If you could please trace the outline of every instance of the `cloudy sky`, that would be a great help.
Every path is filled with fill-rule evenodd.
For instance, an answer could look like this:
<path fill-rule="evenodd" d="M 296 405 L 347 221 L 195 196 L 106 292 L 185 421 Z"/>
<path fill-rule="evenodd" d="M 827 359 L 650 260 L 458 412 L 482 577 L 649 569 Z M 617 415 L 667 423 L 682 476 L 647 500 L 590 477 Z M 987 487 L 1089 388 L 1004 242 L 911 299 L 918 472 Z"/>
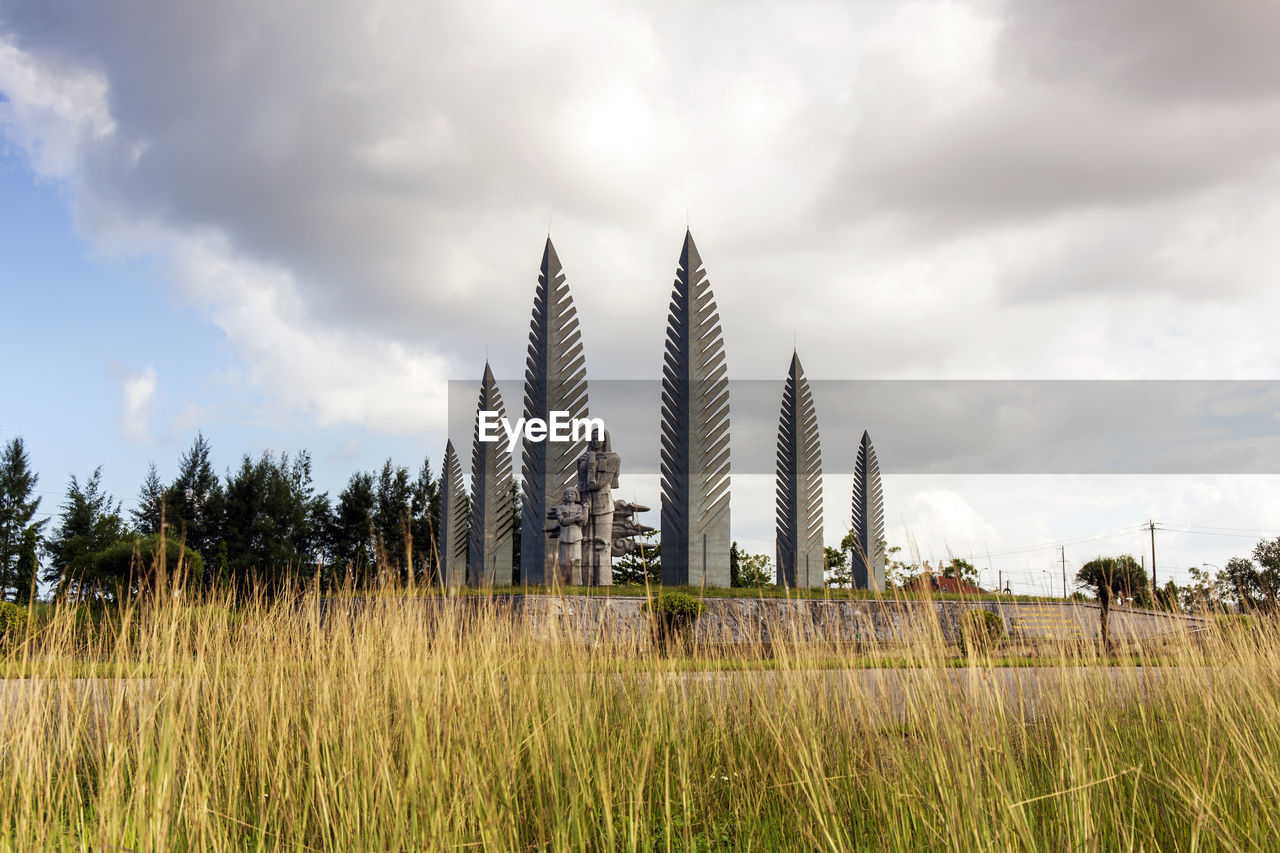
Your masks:
<path fill-rule="evenodd" d="M 579 307 L 591 381 L 657 377 L 671 278 L 686 224 L 696 237 L 719 302 L 732 378 L 783 381 L 794 341 L 813 380 L 1129 379 L 1272 380 L 1280 360 L 1273 323 L 1280 309 L 1280 7 L 1265 0 L 1023 0 L 1019 2 L 547 3 L 76 2 L 0 0 L 0 284 L 3 302 L 0 438 L 25 435 L 52 510 L 68 475 L 103 465 L 108 485 L 129 505 L 151 459 L 167 478 L 198 428 L 212 440 L 220 468 L 251 451 L 309 448 L 322 487 L 336 492 L 352 469 L 440 456 L 448 419 L 448 380 L 478 380 L 486 355 L 501 378 L 520 378 L 540 250 L 549 228 Z M 1158 469 L 922 469 L 883 427 L 874 435 L 886 477 L 890 540 L 937 558 L 952 550 L 1033 590 L 1058 558 L 1050 543 L 1068 539 L 1068 561 L 1147 546 L 1138 525 L 1149 518 L 1203 532 L 1159 534 L 1162 566 L 1218 564 L 1280 527 L 1280 466 Z M 754 472 L 735 479 L 734 536 L 771 551 L 772 483 Z M 828 539 L 847 511 L 849 455 L 838 442 L 828 449 Z M 1167 443 L 1158 418 L 1103 453 Z M 943 411 L 934 418 L 938 440 L 978 428 Z M 832 432 L 879 420 L 834 405 Z"/>

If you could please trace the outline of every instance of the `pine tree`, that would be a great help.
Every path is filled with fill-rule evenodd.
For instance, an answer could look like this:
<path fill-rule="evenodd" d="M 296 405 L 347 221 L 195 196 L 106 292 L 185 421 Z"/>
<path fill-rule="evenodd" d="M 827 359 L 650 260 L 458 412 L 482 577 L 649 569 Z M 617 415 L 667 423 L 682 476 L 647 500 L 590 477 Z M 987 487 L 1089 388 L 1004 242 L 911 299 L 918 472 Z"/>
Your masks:
<path fill-rule="evenodd" d="M 160 532 L 165 493 L 164 487 L 159 477 L 155 463 L 151 461 L 146 479 L 138 494 L 138 507 L 130 512 L 134 531 L 143 536 L 155 535 Z"/>
<path fill-rule="evenodd" d="M 301 515 L 296 520 L 292 535 L 293 548 L 298 555 L 300 575 L 305 578 L 313 577 L 319 568 L 319 562 L 325 539 L 325 525 L 329 512 L 328 493 L 317 493 L 314 487 L 312 461 L 308 451 L 302 450 L 293 459 L 288 472 L 291 493 L 295 502 L 301 509 Z"/>
<path fill-rule="evenodd" d="M 347 485 L 339 495 L 330 517 L 326 550 L 328 560 L 334 567 L 333 581 L 340 583 L 347 577 L 357 584 L 362 584 L 368 579 L 370 568 L 374 563 L 372 536 L 372 519 L 376 500 L 373 475 L 365 472 L 358 472 L 352 475 Z"/>
<path fill-rule="evenodd" d="M 221 484 L 210 463 L 211 445 L 202 433 L 198 433 L 190 450 L 181 456 L 178 477 L 166 492 L 167 522 L 170 526 L 166 534 L 185 541 L 186 545 L 199 553 L 209 562 L 220 537 L 224 495 Z"/>
<path fill-rule="evenodd" d="M 379 569 L 395 573 L 402 581 L 407 579 L 407 554 L 406 527 L 411 509 L 412 489 L 407 468 L 394 465 L 388 458 L 378 476 L 373 520 L 376 553 L 379 564 Z"/>
<path fill-rule="evenodd" d="M 34 521 L 41 499 L 34 494 L 39 477 L 32 471 L 22 437 L 15 437 L 5 447 L 0 457 L 0 601 L 7 599 L 11 587 L 17 592 L 29 586 L 29 580 L 19 581 L 19 564 L 29 573 L 32 569 L 26 563 L 35 558 L 40 542 L 40 532 L 47 520 Z"/>
<path fill-rule="evenodd" d="M 655 538 L 657 530 L 638 535 L 635 539 L 640 548 L 625 554 L 613 562 L 613 584 L 618 585 L 643 585 L 647 583 L 655 586 L 661 583 L 661 564 L 660 547 Z"/>
<path fill-rule="evenodd" d="M 222 495 L 222 540 L 215 547 L 213 567 L 218 568 L 225 561 L 227 577 L 243 588 L 256 587 L 271 591 L 290 578 L 309 578 L 314 574 L 320 541 L 317 529 L 317 499 L 312 482 L 310 456 L 304 451 L 293 458 L 265 453 L 256 461 L 245 455 L 238 470 L 228 476 Z M 327 511 L 327 497 L 323 499 Z"/>
<path fill-rule="evenodd" d="M 308 559 L 306 573 L 308 577 L 316 577 L 322 582 L 327 582 L 328 578 L 324 577 L 326 553 L 329 540 L 329 528 L 332 512 L 328 492 L 315 493 L 314 488 L 309 488 L 309 494 L 304 541 Z M 308 485 L 310 486 L 311 466 L 309 454 L 306 458 L 306 473 Z"/>
<path fill-rule="evenodd" d="M 246 453 L 236 471 L 228 473 L 223 495 L 221 548 L 216 549 L 214 558 L 224 557 L 229 579 L 238 589 L 245 589 L 256 584 L 261 579 L 259 573 L 265 568 L 263 564 L 268 555 L 263 551 L 275 541 L 274 531 L 265 511 L 269 458 L 265 456 L 256 464 Z"/>
<path fill-rule="evenodd" d="M 17 556 L 15 584 L 15 600 L 20 603 L 28 603 L 34 598 L 38 587 L 40 537 L 36 529 L 29 525 L 24 532 L 22 543 Z"/>
<path fill-rule="evenodd" d="M 123 537 L 125 532 L 120 503 L 102 490 L 100 466 L 83 484 L 73 475 L 69 481 L 65 498 L 58 517 L 58 525 L 47 545 L 50 562 L 43 579 L 52 584 L 57 597 L 91 595 L 114 584 L 98 576 L 97 557 L 105 550 Z"/>
<path fill-rule="evenodd" d="M 440 515 L 441 503 L 440 482 L 432 476 L 430 460 L 428 456 L 423 462 L 413 487 L 411 531 L 413 554 L 413 569 L 415 580 L 434 584 L 439 573 L 438 558 L 438 544 L 440 536 Z"/>

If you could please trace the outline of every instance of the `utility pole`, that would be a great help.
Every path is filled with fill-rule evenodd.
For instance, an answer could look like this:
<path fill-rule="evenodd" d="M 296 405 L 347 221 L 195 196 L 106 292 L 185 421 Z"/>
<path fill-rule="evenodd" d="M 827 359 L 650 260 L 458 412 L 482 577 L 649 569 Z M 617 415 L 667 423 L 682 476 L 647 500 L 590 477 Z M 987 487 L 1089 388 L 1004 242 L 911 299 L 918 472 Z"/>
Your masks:
<path fill-rule="evenodd" d="M 1157 588 L 1156 577 L 1156 561 L 1155 540 L 1154 535 L 1156 527 L 1154 521 L 1150 519 L 1149 524 L 1151 546 L 1152 566 L 1152 570 L 1151 574 L 1153 594 Z"/>
<path fill-rule="evenodd" d="M 1067 598 L 1067 584 L 1066 577 L 1065 554 L 1065 546 L 1060 546 L 1061 557 L 1062 561 L 1063 598 L 1064 596 L 1064 602 Z"/>

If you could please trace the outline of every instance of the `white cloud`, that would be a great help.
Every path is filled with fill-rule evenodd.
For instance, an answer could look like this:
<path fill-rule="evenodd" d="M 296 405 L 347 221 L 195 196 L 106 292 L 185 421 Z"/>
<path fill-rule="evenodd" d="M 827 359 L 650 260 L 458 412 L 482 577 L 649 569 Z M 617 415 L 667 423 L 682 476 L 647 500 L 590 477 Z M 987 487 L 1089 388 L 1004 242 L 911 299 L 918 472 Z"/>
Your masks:
<path fill-rule="evenodd" d="M 123 411 L 119 420 L 120 431 L 127 439 L 142 444 L 150 444 L 153 440 L 150 429 L 151 420 L 154 414 L 157 388 L 157 373 L 153 366 L 149 365 L 140 371 L 126 375 L 121 382 Z"/>
<path fill-rule="evenodd" d="M 46 63 L 19 49 L 0 32 L 0 111 L 0 132 L 26 150 L 34 170 L 45 177 L 74 180 L 85 148 L 106 141 L 116 129 L 107 106 L 108 82 L 102 75 L 80 68 Z"/>
<path fill-rule="evenodd" d="M 12 2 L 0 75 L 10 136 L 72 183 L 78 225 L 98 245 L 165 257 L 179 285 L 221 325 L 258 387 L 295 415 L 396 425 L 377 410 L 407 365 L 470 377 L 487 344 L 499 373 L 519 375 L 541 233 L 550 218 L 582 315 L 589 368 L 596 377 L 656 373 L 667 292 L 687 211 L 716 286 L 735 377 L 781 375 L 796 330 L 813 376 L 1233 375 L 1275 367 L 1247 299 L 1271 303 L 1276 176 L 1269 167 L 1280 125 L 1249 62 L 1222 69 L 1213 92 L 1146 94 L 1143 67 L 1116 70 L 1097 58 L 1075 78 L 1054 72 L 1088 42 L 1056 42 L 1050 24 L 1092 33 L 1132 19 L 1095 8 L 1061 17 L 1049 10 L 925 1 L 892 7 L 876 4 L 583 6 L 565 3 L 526 9 L 482 2 L 454 8 L 395 2 L 307 15 L 295 4 L 234 3 L 195 7 L 122 2 L 95 12 Z M 1200 19 L 1184 6 L 1153 33 L 1148 58 L 1166 63 L 1176 35 Z M 1187 327 L 1231 340 L 1207 354 L 1169 343 Z M 232 278 L 255 295 L 236 305 L 219 290 Z M 1236 70 L 1248 100 L 1228 91 Z M 365 393 L 349 374 L 369 369 Z M 1157 320 L 1133 324 L 1154 303 Z"/>
<path fill-rule="evenodd" d="M 486 348 L 500 377 L 520 377 L 541 240 L 549 220 L 578 305 L 591 378 L 657 376 L 671 276 L 688 216 L 718 295 L 732 379 L 782 377 L 795 339 L 810 377 L 1272 377 L 1280 363 L 1269 318 L 1280 312 L 1275 227 L 1280 220 L 1280 91 L 1271 12 L 1253 3 L 1208 15 L 1202 3 L 1074 2 L 750 3 L 655 4 L 349 3 L 317 15 L 301 2 L 170 4 L 128 0 L 89 8 L 66 0 L 0 0 L 0 130 L 47 177 L 66 182 L 78 229 L 98 248 L 158 259 L 174 288 L 222 330 L 240 366 L 230 374 L 266 418 L 442 437 L 447 377 L 477 377 Z M 939 493 L 914 505 L 939 520 L 938 541 L 991 538 L 978 517 Z M 734 513 L 767 531 L 768 488 L 761 507 Z M 1191 50 L 1206 30 L 1238 51 Z M 125 420 L 121 429 L 145 436 L 147 420 Z M 876 435 L 883 455 L 894 437 Z"/>
<path fill-rule="evenodd" d="M 423 348 L 388 339 L 356 327 L 347 329 L 310 322 L 293 278 L 286 270 L 237 257 L 218 235 L 175 234 L 142 229 L 128 238 L 135 247 L 150 246 L 150 254 L 164 259 L 171 278 L 221 328 L 246 365 L 235 377 L 242 390 L 264 400 L 255 413 L 258 419 L 284 426 L 301 418 L 321 426 L 355 425 L 383 433 L 402 434 L 430 427 L 443 428 L 446 414 L 446 362 Z M 206 411 L 188 406 L 175 423 L 175 430 L 189 429 L 192 414 Z"/>
<path fill-rule="evenodd" d="M 919 559 L 928 560 L 935 565 L 952 557 L 972 558 L 975 552 L 999 546 L 1003 540 L 1001 535 L 982 514 L 971 505 L 965 494 L 950 488 L 934 487 L 915 492 L 908 500 L 898 502 L 901 512 L 899 524 L 892 525 L 895 542 L 903 542 L 906 550 Z"/>
<path fill-rule="evenodd" d="M 388 433 L 403 433 L 429 426 L 440 427 L 445 423 L 445 362 L 427 352 L 356 329 L 317 327 L 306 321 L 306 311 L 291 277 L 285 271 L 235 258 L 220 238 L 173 237 L 165 241 L 173 274 L 191 294 L 199 294 L 210 315 L 249 365 L 244 380 L 270 400 L 263 416 L 288 422 L 294 416 L 306 417 L 324 426 L 353 424 Z"/>

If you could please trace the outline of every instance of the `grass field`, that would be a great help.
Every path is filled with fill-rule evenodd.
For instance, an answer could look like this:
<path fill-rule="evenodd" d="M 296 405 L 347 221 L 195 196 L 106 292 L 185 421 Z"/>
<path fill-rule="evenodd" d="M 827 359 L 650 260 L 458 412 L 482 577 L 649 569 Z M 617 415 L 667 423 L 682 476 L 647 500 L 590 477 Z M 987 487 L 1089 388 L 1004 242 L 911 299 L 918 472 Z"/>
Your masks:
<path fill-rule="evenodd" d="M 858 652 L 814 644 L 739 651 L 728 661 L 708 661 L 696 650 L 664 658 L 640 644 L 580 646 L 556 637 L 535 643 L 497 613 L 445 610 L 436 623 L 407 595 L 379 595 L 348 611 L 307 596 L 276 604 L 173 603 L 133 608 L 102 624 L 63 609 L 49 615 L 0 652 L 0 667 L 13 676 L 0 692 L 0 848 L 18 850 L 740 850 L 1250 850 L 1275 848 L 1280 833 L 1280 642 L 1265 621 L 1122 651 L 1121 668 L 1073 649 L 1040 649 L 1036 661 L 1047 665 L 1033 698 L 997 677 L 1009 656 L 964 660 L 929 629 L 909 645 L 869 653 L 917 665 L 878 674 L 892 681 L 893 695 L 872 693 Z"/>

